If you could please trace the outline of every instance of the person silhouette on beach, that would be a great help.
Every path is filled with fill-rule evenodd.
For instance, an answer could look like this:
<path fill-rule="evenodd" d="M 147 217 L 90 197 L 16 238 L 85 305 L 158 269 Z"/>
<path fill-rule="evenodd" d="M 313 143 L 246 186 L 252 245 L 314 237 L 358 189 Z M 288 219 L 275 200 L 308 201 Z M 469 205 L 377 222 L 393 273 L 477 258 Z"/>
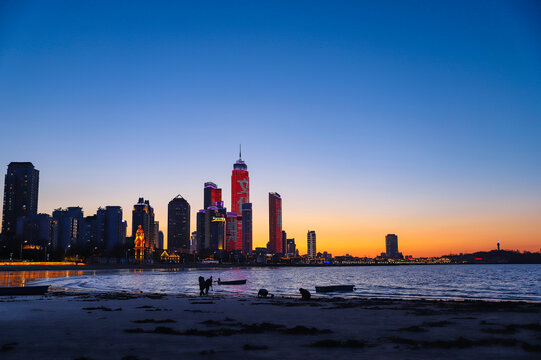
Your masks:
<path fill-rule="evenodd" d="M 274 297 L 274 294 L 269 294 L 268 290 L 264 289 L 259 289 L 257 297 L 260 298 L 267 298 L 269 295 L 271 299 L 272 298 Z"/>
<path fill-rule="evenodd" d="M 210 287 L 212 287 L 212 275 L 210 278 L 205 281 L 205 295 L 209 295 L 208 294 Z"/>
<path fill-rule="evenodd" d="M 300 294 L 301 292 L 302 300 L 310 300 L 311 296 L 310 292 L 308 290 L 301 288 L 299 288 Z"/>
<path fill-rule="evenodd" d="M 204 277 L 200 276 L 199 279 L 200 296 L 202 296 L 204 295 L 205 287 L 205 281 Z"/>

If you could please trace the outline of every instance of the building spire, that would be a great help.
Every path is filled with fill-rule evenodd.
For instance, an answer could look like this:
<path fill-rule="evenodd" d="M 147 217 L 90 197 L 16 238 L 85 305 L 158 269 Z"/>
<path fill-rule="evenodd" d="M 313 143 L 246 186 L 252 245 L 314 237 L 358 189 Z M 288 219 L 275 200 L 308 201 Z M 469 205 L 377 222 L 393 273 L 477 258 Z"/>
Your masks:
<path fill-rule="evenodd" d="M 242 158 L 241 153 L 241 144 L 239 144 L 239 159 L 241 159 Z"/>

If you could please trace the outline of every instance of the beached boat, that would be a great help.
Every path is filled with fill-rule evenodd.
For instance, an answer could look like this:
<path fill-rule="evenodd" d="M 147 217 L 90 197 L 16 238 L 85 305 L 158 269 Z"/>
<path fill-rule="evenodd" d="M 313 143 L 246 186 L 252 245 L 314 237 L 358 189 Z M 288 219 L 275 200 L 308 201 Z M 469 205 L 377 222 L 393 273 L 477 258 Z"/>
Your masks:
<path fill-rule="evenodd" d="M 315 288 L 317 293 L 336 292 L 353 292 L 354 290 L 354 285 L 335 285 L 331 286 L 316 286 Z"/>
<path fill-rule="evenodd" d="M 219 278 L 218 283 L 220 285 L 241 285 L 246 284 L 247 279 L 241 280 L 223 281 L 222 282 Z"/>
<path fill-rule="evenodd" d="M 22 286 L 4 287 L 0 287 L 0 296 L 26 295 L 41 295 L 45 294 L 48 290 L 49 286 Z"/>

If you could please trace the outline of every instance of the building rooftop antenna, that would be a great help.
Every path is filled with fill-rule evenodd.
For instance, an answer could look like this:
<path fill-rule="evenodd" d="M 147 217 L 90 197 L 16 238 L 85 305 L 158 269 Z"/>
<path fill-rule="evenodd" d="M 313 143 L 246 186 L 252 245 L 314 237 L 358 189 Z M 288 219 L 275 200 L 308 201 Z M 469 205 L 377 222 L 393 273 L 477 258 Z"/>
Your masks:
<path fill-rule="evenodd" d="M 242 158 L 241 153 L 241 144 L 239 144 L 239 159 L 241 159 Z"/>

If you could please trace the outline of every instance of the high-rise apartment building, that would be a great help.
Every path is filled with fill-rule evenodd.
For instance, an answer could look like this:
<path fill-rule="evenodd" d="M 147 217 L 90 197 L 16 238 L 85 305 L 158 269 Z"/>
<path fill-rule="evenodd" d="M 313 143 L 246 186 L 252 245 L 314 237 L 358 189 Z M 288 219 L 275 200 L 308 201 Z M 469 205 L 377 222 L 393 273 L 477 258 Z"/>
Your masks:
<path fill-rule="evenodd" d="M 278 193 L 272 192 L 274 193 L 269 193 L 269 251 L 273 254 L 282 253 L 282 201 L 281 197 Z"/>
<path fill-rule="evenodd" d="M 4 244 L 7 248 L 13 249 L 18 247 L 15 239 L 16 233 L 17 219 L 24 217 L 29 217 L 37 214 L 38 206 L 39 172 L 31 162 L 11 162 L 8 166 L 7 172 L 5 176 L 3 206 L 2 229 L 2 237 Z"/>
<path fill-rule="evenodd" d="M 386 257 L 390 259 L 397 259 L 402 257 L 402 254 L 399 253 L 398 248 L 398 239 L 397 235 L 393 234 L 389 234 L 385 236 L 386 248 Z"/>
<path fill-rule="evenodd" d="M 249 255 L 251 254 L 253 249 L 252 244 L 252 203 L 243 203 L 242 206 L 242 250 L 244 254 Z"/>
<path fill-rule="evenodd" d="M 309 230 L 307 234 L 307 241 L 308 257 L 312 257 L 310 258 L 316 257 L 317 253 L 316 248 L 316 232 L 314 231 Z"/>
<path fill-rule="evenodd" d="M 287 239 L 287 249 L 286 254 L 289 256 L 295 256 L 296 254 L 296 249 L 295 238 L 290 238 L 292 239 Z"/>
<path fill-rule="evenodd" d="M 282 230 L 282 251 L 284 255 L 287 253 L 287 234 L 285 230 Z"/>
<path fill-rule="evenodd" d="M 58 249 L 65 252 L 72 246 L 85 244 L 85 233 L 84 214 L 81 207 L 69 207 L 65 209 L 60 208 L 53 211 L 52 218 L 58 223 Z"/>
<path fill-rule="evenodd" d="M 106 251 L 109 252 L 116 246 L 124 244 L 126 240 L 125 229 L 123 218 L 123 209 L 119 206 L 106 206 L 103 214 L 104 220 L 104 229 L 103 240 Z"/>
<path fill-rule="evenodd" d="M 168 249 L 173 251 L 177 250 L 186 253 L 190 253 L 190 204 L 182 196 L 178 195 L 168 203 Z"/>

